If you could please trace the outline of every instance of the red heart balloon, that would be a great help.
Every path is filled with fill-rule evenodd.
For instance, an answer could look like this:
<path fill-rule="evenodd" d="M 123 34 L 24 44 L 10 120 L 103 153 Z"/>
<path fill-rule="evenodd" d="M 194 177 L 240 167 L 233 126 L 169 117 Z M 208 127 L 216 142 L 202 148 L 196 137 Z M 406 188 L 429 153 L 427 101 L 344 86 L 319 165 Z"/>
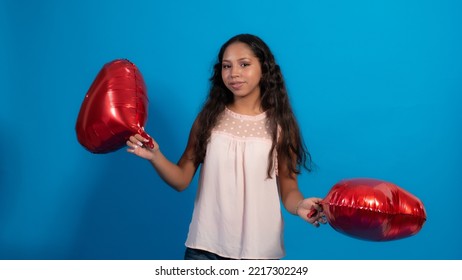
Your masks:
<path fill-rule="evenodd" d="M 77 137 L 80 144 L 93 153 L 108 153 L 117 150 L 126 145 L 126 142 L 131 135 L 138 133 L 142 135 L 146 138 L 150 139 L 149 146 L 153 149 L 153 143 L 151 138 L 144 132 L 143 128 L 147 120 L 148 100 L 146 93 L 146 88 L 144 80 L 140 72 L 134 64 L 128 60 L 124 59 L 118 59 L 104 65 L 96 77 L 88 91 L 83 102 L 77 119 L 76 128 Z"/>
<path fill-rule="evenodd" d="M 326 197 L 322 201 L 323 208 L 328 222 L 334 229 L 349 236 L 361 239 L 376 241 L 386 241 L 400 239 L 414 235 L 420 231 L 426 219 L 426 212 L 422 203 L 419 199 L 410 193 L 394 184 L 382 180 L 363 178 L 356 178 L 341 181 L 334 185 Z"/>

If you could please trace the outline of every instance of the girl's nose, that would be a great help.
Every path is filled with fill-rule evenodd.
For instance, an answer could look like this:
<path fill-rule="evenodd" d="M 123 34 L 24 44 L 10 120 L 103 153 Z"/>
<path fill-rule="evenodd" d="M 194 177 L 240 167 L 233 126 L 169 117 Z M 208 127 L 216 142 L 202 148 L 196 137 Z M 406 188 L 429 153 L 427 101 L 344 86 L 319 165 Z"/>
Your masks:
<path fill-rule="evenodd" d="M 241 71 L 236 67 L 233 67 L 231 71 L 231 77 L 236 78 L 234 77 L 239 77 L 241 75 Z"/>
<path fill-rule="evenodd" d="M 231 77 L 239 77 L 240 75 L 240 71 L 239 67 L 232 67 L 231 70 Z"/>

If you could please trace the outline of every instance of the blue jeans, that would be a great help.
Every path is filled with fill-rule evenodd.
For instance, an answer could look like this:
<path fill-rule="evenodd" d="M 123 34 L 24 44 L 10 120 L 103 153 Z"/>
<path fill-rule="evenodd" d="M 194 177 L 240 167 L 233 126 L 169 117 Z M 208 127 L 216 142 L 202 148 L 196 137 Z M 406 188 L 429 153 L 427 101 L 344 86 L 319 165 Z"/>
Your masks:
<path fill-rule="evenodd" d="M 204 250 L 189 248 L 187 247 L 185 252 L 184 259 L 187 260 L 232 260 L 229 258 L 223 257 L 216 254 Z"/>

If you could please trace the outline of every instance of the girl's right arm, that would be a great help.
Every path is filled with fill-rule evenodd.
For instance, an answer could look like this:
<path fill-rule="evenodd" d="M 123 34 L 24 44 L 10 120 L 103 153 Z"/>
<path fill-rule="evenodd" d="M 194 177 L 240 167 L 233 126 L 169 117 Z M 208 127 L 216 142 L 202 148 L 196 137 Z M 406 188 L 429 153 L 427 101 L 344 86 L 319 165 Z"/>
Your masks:
<path fill-rule="evenodd" d="M 128 147 L 129 147 L 127 151 L 136 155 L 149 161 L 162 179 L 173 188 L 178 191 L 182 191 L 186 189 L 192 180 L 197 169 L 197 166 L 194 162 L 194 152 L 196 128 L 197 126 L 195 122 L 191 130 L 186 148 L 183 154 L 177 164 L 173 163 L 165 157 L 159 149 L 159 145 L 153 140 L 155 148 L 151 149 L 142 143 L 146 143 L 149 140 L 138 134 L 131 136 L 127 142 Z"/>

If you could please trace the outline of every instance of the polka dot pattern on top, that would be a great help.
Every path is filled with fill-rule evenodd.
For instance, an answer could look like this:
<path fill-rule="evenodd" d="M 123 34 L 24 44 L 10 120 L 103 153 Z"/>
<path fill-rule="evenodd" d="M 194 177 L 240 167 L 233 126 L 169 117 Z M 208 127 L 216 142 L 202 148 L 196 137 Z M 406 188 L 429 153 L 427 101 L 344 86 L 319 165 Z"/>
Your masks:
<path fill-rule="evenodd" d="M 250 115 L 244 115 L 236 113 L 232 111 L 225 107 L 225 111 L 220 116 L 214 130 L 223 133 L 231 135 L 235 137 L 244 138 L 257 138 L 266 139 L 271 141 L 271 134 L 269 128 L 269 124 L 266 117 L 266 113 L 262 113 L 254 116 Z"/>

